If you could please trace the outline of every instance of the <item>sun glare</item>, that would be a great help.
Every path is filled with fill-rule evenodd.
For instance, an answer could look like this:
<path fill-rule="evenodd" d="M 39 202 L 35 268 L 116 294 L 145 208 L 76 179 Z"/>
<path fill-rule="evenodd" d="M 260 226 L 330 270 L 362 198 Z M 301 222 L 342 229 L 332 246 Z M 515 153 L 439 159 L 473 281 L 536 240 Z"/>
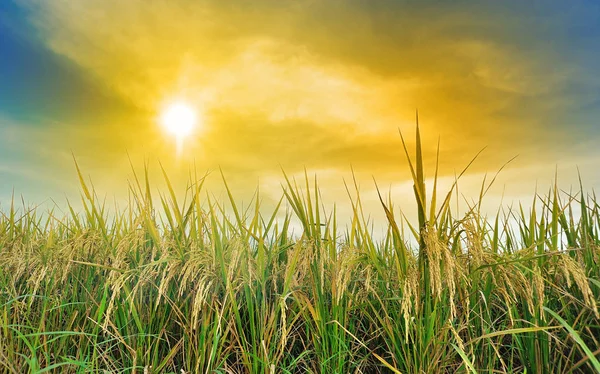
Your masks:
<path fill-rule="evenodd" d="M 194 108 L 187 104 L 182 102 L 176 102 L 166 107 L 161 116 L 161 122 L 165 129 L 171 134 L 175 136 L 176 144 L 176 152 L 178 157 L 182 155 L 184 139 L 192 133 L 197 123 L 197 113 Z"/>
<path fill-rule="evenodd" d="M 188 105 L 184 103 L 174 103 L 167 107 L 162 116 L 162 123 L 167 131 L 179 138 L 187 136 L 192 132 L 197 120 L 196 112 Z"/>

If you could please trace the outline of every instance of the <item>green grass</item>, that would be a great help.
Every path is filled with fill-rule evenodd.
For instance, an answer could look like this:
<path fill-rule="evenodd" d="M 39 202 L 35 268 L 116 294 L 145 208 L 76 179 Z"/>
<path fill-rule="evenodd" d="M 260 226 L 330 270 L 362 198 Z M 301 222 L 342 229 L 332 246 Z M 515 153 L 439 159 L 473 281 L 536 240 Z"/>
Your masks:
<path fill-rule="evenodd" d="M 600 319 L 597 306 L 600 296 L 600 206 L 594 194 L 561 192 L 556 186 L 545 196 L 536 195 L 531 210 L 500 208 L 496 217 L 482 218 L 480 203 L 489 185 L 483 182 L 478 202 L 465 213 L 458 217 L 450 205 L 455 187 L 443 194 L 437 191 L 437 169 L 431 199 L 426 193 L 420 140 L 418 130 L 416 155 L 412 159 L 402 137 L 412 176 L 418 212 L 414 225 L 386 199 L 379 195 L 387 220 L 387 233 L 382 240 L 373 239 L 356 185 L 346 185 L 354 216 L 342 218 L 324 210 L 316 181 L 306 179 L 300 183 L 287 177 L 281 202 L 273 212 L 265 215 L 258 194 L 248 209 L 240 209 L 229 192 L 227 206 L 204 196 L 202 177 L 192 176 L 184 201 L 178 200 L 165 172 L 167 192 L 153 197 L 147 173 L 131 184 L 129 206 L 111 213 L 80 175 L 83 210 L 61 218 L 53 211 L 17 209 L 13 202 L 0 216 L 0 373 L 130 373 L 457 373 L 571 373 L 600 371 Z M 293 218 L 302 223 L 302 235 L 290 235 Z M 293 211 L 281 219 L 284 201 Z M 339 227 L 338 217 L 351 222 L 347 227 Z"/>

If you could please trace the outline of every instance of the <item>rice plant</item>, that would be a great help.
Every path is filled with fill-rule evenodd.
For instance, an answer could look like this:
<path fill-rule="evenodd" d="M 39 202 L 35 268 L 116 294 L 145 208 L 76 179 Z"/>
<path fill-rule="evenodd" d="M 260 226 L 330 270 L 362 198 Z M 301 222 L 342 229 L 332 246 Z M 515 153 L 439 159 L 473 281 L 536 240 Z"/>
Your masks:
<path fill-rule="evenodd" d="M 228 201 L 218 202 L 203 192 L 203 176 L 192 175 L 181 200 L 164 172 L 167 191 L 153 196 L 147 170 L 130 184 L 129 205 L 111 212 L 79 172 L 83 209 L 77 212 L 71 204 L 67 215 L 9 203 L 0 216 L 0 373 L 414 373 L 559 373 L 600 372 L 600 231 L 600 206 L 595 194 L 561 192 L 556 185 L 546 196 L 537 195 L 530 211 L 500 206 L 496 217 L 484 218 L 477 203 L 459 216 L 451 204 L 456 183 L 438 202 L 436 169 L 432 196 L 427 196 L 418 126 L 414 157 L 402 139 L 414 185 L 418 214 L 415 225 L 380 194 L 381 204 L 387 218 L 387 234 L 378 241 L 371 235 L 356 183 L 346 185 L 353 213 L 348 226 L 340 227 L 336 213 L 324 210 L 317 180 L 285 178 L 281 200 L 272 212 L 264 212 L 258 191 L 248 209 L 241 209 L 227 187 Z M 293 219 L 301 222 L 303 232 L 293 234 L 290 226 Z M 489 186 L 483 183 L 479 201 Z"/>

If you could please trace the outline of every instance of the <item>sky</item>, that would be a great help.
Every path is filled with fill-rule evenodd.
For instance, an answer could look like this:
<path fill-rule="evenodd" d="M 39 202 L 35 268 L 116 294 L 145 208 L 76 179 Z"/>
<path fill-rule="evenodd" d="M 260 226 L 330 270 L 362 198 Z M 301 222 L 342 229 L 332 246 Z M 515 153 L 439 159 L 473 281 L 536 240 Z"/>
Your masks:
<path fill-rule="evenodd" d="M 600 2 L 594 1 L 450 1 L 350 0 L 245 1 L 137 0 L 0 0 L 0 209 L 7 206 L 13 194 L 35 203 L 76 199 L 79 190 L 74 158 L 101 195 L 117 199 L 124 198 L 134 167 L 139 171 L 146 162 L 158 189 L 161 185 L 161 163 L 180 192 L 192 166 L 201 174 L 209 172 L 207 188 L 217 196 L 222 193 L 221 169 L 236 197 L 247 202 L 259 185 L 266 205 L 279 200 L 284 169 L 288 176 L 317 175 L 324 199 L 348 210 L 344 181 L 356 176 L 367 207 L 380 215 L 373 179 L 405 210 L 414 210 L 410 174 L 402 148 L 399 130 L 406 136 L 410 149 L 414 147 L 415 113 L 418 109 L 428 177 L 432 178 L 437 144 L 440 138 L 440 181 L 445 188 L 479 150 L 486 147 L 462 180 L 464 199 L 475 198 L 485 173 L 493 174 L 516 155 L 501 173 L 489 195 L 490 206 L 533 198 L 535 189 L 547 190 L 557 172 L 561 187 L 576 185 L 578 168 L 589 191 L 600 186 L 597 169 L 600 159 Z M 160 123 L 161 114 L 174 102 L 184 102 L 195 110 L 199 121 L 178 155 L 174 139 Z"/>

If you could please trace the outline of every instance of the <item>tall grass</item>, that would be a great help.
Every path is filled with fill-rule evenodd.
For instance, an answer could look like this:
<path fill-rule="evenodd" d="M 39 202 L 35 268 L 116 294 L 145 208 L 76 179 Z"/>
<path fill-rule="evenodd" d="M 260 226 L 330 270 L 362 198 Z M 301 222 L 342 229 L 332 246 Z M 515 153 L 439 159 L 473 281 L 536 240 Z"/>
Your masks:
<path fill-rule="evenodd" d="M 380 195 L 387 220 L 387 233 L 381 241 L 371 237 L 356 184 L 346 185 L 353 212 L 348 227 L 339 227 L 335 212 L 325 212 L 316 181 L 286 178 L 282 200 L 270 215 L 262 211 L 258 191 L 249 209 L 238 208 L 228 188 L 228 206 L 203 196 L 203 177 L 192 176 L 184 200 L 179 200 L 165 172 L 167 192 L 153 197 L 147 173 L 131 182 L 129 206 L 111 214 L 80 174 L 83 210 L 77 213 L 71 205 L 67 217 L 16 207 L 13 202 L 0 218 L 0 372 L 13 373 L 125 373 L 438 373 L 442 372 L 533 373 L 600 372 L 600 319 L 597 306 L 600 295 L 600 207 L 595 195 L 562 193 L 556 186 L 545 196 L 536 195 L 531 210 L 502 208 L 491 220 L 482 218 L 480 202 L 458 217 L 450 204 L 455 186 L 437 203 L 437 169 L 431 199 L 427 196 L 418 128 L 416 155 L 412 158 L 402 138 L 413 179 L 418 214 L 415 226 Z M 290 235 L 292 218 L 302 223 L 302 235 Z M 293 212 L 279 220 L 284 200 Z M 489 186 L 483 183 L 479 201 Z"/>

